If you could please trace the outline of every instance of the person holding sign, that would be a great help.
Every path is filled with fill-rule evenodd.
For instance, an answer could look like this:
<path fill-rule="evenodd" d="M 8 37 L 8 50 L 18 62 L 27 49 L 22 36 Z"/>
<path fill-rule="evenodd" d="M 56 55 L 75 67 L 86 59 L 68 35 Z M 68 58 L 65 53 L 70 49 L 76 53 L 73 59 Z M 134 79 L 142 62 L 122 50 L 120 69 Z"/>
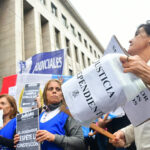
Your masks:
<path fill-rule="evenodd" d="M 60 110 L 60 106 L 61 106 L 63 100 L 63 96 L 61 88 L 61 83 L 59 80 L 53 79 L 47 82 L 44 89 L 43 93 L 43 97 L 45 106 L 45 111 L 40 114 L 39 123 L 40 121 L 40 130 L 37 131 L 36 138 L 37 141 L 42 143 L 41 148 L 45 150 L 53 149 L 58 150 L 78 150 L 83 150 L 84 148 L 84 140 L 82 131 L 81 127 L 73 118 L 69 116 L 65 113 Z"/>
<path fill-rule="evenodd" d="M 10 150 L 14 149 L 14 147 L 13 138 L 16 131 L 16 118 L 15 118 L 17 114 L 17 107 L 15 99 L 11 96 L 6 94 L 2 94 L 4 95 L 0 95 L 0 109 L 3 110 L 3 127 L 0 128 L 0 149 Z"/>
<path fill-rule="evenodd" d="M 150 59 L 150 23 L 146 23 L 139 26 L 135 34 L 135 36 L 131 41 L 130 39 L 130 44 L 128 52 L 131 56 L 128 57 L 124 56 L 120 57 L 120 60 L 122 63 L 123 68 L 125 73 L 130 72 L 141 78 L 145 84 L 149 87 L 150 83 L 150 66 L 147 65 L 147 64 Z M 114 145 L 114 146 L 119 147 L 126 147 L 130 145 L 134 140 L 137 148 L 137 150 L 149 150 L 150 148 L 150 120 L 148 120 L 143 123 L 136 127 L 135 127 L 132 125 L 130 125 L 120 130 L 113 134 L 117 137 L 113 140 L 111 139 L 108 141 Z"/>

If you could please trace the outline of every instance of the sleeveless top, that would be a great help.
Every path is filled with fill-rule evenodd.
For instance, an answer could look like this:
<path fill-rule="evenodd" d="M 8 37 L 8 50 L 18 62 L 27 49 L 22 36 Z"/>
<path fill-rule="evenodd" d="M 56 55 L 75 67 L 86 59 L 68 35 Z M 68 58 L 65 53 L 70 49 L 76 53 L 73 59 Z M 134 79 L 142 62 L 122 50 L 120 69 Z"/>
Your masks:
<path fill-rule="evenodd" d="M 49 120 L 45 122 L 44 123 L 40 122 L 40 130 L 46 130 L 52 133 L 52 134 L 65 135 L 65 131 L 64 127 L 67 119 L 68 117 L 68 115 L 63 112 L 61 112 L 56 115 L 56 116 Z M 63 148 L 62 148 L 53 142 L 44 141 L 41 145 L 41 149 L 44 150 L 63 150 Z M 40 116 L 39 120 L 41 120 L 42 115 L 43 117 L 44 112 L 40 114 Z"/>
<path fill-rule="evenodd" d="M 0 128 L 0 136 L 4 137 L 8 139 L 13 139 L 16 128 L 16 118 L 14 118 L 8 122 L 1 130 Z M 11 150 L 11 148 L 8 148 L 2 145 L 0 145 L 0 150 Z"/>

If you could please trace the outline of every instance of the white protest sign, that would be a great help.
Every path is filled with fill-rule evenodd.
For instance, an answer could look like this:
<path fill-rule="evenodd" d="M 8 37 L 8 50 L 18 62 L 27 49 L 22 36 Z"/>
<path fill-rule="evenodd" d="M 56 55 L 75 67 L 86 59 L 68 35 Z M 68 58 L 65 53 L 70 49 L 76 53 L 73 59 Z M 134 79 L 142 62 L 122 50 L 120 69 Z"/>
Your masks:
<path fill-rule="evenodd" d="M 128 55 L 127 52 L 122 46 L 115 35 L 114 34 L 111 38 L 111 40 L 110 40 L 106 49 L 104 52 L 104 55 L 112 53 L 117 53 L 124 54 Z M 124 116 L 125 114 L 124 109 L 123 111 L 122 107 L 117 108 L 115 111 L 112 112 L 109 112 L 109 114 L 108 118 L 110 119 Z"/>
<path fill-rule="evenodd" d="M 50 81 L 48 80 L 52 79 L 52 75 L 50 74 L 19 74 L 17 75 L 16 88 L 17 86 L 16 92 L 17 106 L 19 110 L 20 113 L 25 112 L 31 110 L 32 106 L 32 105 L 29 107 L 22 107 L 22 101 L 24 90 L 25 90 L 25 86 L 26 84 L 30 84 L 30 85 L 39 83 L 40 86 L 39 91 L 40 96 L 42 97 L 42 92 L 47 81 Z M 42 105 L 43 104 L 42 102 L 44 101 L 41 101 Z"/>
<path fill-rule="evenodd" d="M 149 89 L 146 89 L 142 91 L 137 95 L 136 96 L 136 97 L 129 102 L 126 103 L 124 107 L 124 109 L 129 119 L 134 126 L 138 126 L 139 125 L 150 118 L 150 93 Z"/>
<path fill-rule="evenodd" d="M 114 34 L 111 38 L 111 40 L 110 40 L 106 49 L 104 52 L 104 55 L 112 53 L 117 53 L 124 54 L 128 55 L 127 51 L 122 47 L 117 38 Z"/>
<path fill-rule="evenodd" d="M 146 88 L 144 84 L 141 79 L 138 78 L 134 75 L 130 73 L 123 73 L 122 63 L 121 65 L 120 58 L 121 54 L 108 54 L 90 66 L 62 85 L 62 89 L 65 99 L 70 111 L 74 118 L 84 125 L 89 125 L 92 121 L 106 113 L 116 110 L 119 106 L 123 106 L 126 102 L 131 100 L 141 91 Z"/>
<path fill-rule="evenodd" d="M 111 111 L 108 116 L 107 119 L 119 118 L 125 115 L 125 113 L 122 107 L 121 106 L 119 107 L 114 111 Z"/>
<path fill-rule="evenodd" d="M 3 127 L 3 110 L 0 110 L 0 127 Z"/>
<path fill-rule="evenodd" d="M 127 102 L 123 108 L 130 121 L 134 126 L 137 126 L 150 118 L 150 93 L 148 89 L 144 89 L 146 90 L 140 92 L 134 99 L 129 102 Z M 115 35 L 113 35 L 104 53 L 104 55 L 111 53 L 120 53 L 128 55 L 126 50 L 122 47 L 117 38 Z M 114 118 L 123 116 L 125 113 L 124 113 L 122 108 L 120 107 L 113 112 L 110 112 L 108 118 Z"/>

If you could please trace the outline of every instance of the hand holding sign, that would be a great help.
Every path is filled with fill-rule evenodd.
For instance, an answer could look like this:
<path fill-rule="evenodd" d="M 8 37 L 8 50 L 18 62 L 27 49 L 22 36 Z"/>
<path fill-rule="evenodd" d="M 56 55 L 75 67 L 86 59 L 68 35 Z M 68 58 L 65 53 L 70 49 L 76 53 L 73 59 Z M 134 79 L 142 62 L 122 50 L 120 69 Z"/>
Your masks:
<path fill-rule="evenodd" d="M 116 147 L 124 147 L 126 142 L 124 132 L 120 130 L 116 132 L 115 132 L 113 136 L 114 136 L 114 138 L 110 138 L 109 141 L 111 143 Z"/>
<path fill-rule="evenodd" d="M 53 142 L 55 139 L 55 135 L 51 133 L 46 130 L 38 130 L 36 134 L 36 138 L 37 142 L 42 142 L 46 140 L 46 141 Z"/>
<path fill-rule="evenodd" d="M 96 132 L 100 133 L 111 139 L 114 139 L 116 137 L 114 135 L 102 128 L 93 123 L 90 124 L 90 128 L 91 128 L 96 131 L 93 133 L 96 134 Z M 61 110 L 62 111 L 66 113 L 67 114 L 72 117 L 71 113 L 70 112 L 63 103 L 60 108 Z M 107 118 L 107 115 L 106 116 Z"/>

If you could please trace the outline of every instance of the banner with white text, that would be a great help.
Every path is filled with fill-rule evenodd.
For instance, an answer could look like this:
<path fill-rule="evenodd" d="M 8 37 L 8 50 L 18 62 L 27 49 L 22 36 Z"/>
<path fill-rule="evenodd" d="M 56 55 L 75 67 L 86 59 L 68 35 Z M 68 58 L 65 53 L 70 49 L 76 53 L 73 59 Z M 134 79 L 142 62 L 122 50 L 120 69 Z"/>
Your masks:
<path fill-rule="evenodd" d="M 36 140 L 36 133 L 38 129 L 39 131 L 39 111 L 38 109 L 34 109 L 34 110 L 26 112 L 27 113 L 18 114 L 16 118 L 17 118 L 17 134 L 19 134 L 20 138 L 18 143 L 16 147 L 16 150 L 40 150 L 40 142 L 39 144 Z"/>
<path fill-rule="evenodd" d="M 58 50 L 49 52 L 45 52 L 37 54 L 31 57 L 25 61 L 20 61 L 19 64 L 19 73 L 24 73 L 41 74 L 57 74 L 61 75 L 63 73 L 64 61 L 64 49 L 60 49 L 62 50 Z"/>

